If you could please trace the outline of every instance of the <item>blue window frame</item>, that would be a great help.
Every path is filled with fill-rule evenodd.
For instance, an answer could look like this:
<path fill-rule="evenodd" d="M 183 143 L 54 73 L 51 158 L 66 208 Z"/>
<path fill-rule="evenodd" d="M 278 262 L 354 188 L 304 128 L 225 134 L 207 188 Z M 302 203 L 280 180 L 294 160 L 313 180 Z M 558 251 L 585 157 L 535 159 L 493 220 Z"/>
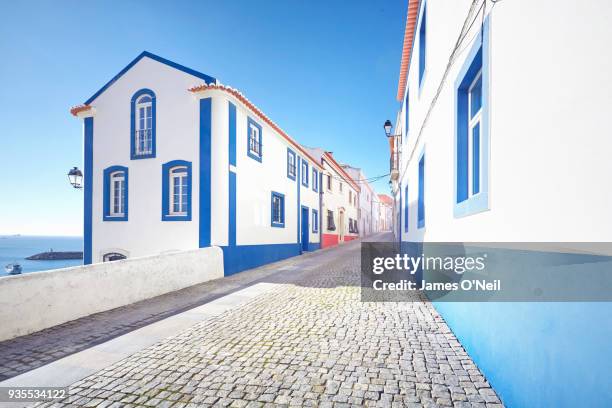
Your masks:
<path fill-rule="evenodd" d="M 409 127 L 409 90 L 408 88 L 406 92 L 405 105 L 405 133 L 404 137 L 406 141 L 408 137 Z"/>
<path fill-rule="evenodd" d="M 309 172 L 309 166 L 307 161 L 303 159 L 301 161 L 301 182 L 303 186 L 308 187 L 309 183 L 309 175 L 308 170 Z"/>
<path fill-rule="evenodd" d="M 262 161 L 262 127 L 252 119 L 249 116 L 247 119 L 247 155 L 252 158 L 260 162 Z"/>
<path fill-rule="evenodd" d="M 128 221 L 128 201 L 129 197 L 128 190 L 128 168 L 121 166 L 113 166 L 106 168 L 103 172 L 103 221 Z"/>
<path fill-rule="evenodd" d="M 427 32 L 427 14 L 426 3 L 423 3 L 423 11 L 421 15 L 419 30 L 419 88 L 421 87 L 423 80 L 425 72 L 426 64 L 426 54 Z"/>
<path fill-rule="evenodd" d="M 423 153 L 419 161 L 418 168 L 418 210 L 418 228 L 423 228 L 425 225 L 425 162 L 425 154 Z"/>
<path fill-rule="evenodd" d="M 271 196 L 271 226 L 278 228 L 285 228 L 285 198 L 284 194 L 272 191 Z"/>
<path fill-rule="evenodd" d="M 191 203 L 192 193 L 192 166 L 191 162 L 180 160 L 173 160 L 162 165 L 162 221 L 191 221 L 192 217 L 192 207 Z"/>
<path fill-rule="evenodd" d="M 404 231 L 407 232 L 409 231 L 409 208 L 408 189 L 408 185 L 405 186 L 404 197 Z"/>
<path fill-rule="evenodd" d="M 292 180 L 296 180 L 296 171 L 297 167 L 296 154 L 294 151 L 289 148 L 287 150 L 287 177 L 291 179 Z"/>
<path fill-rule="evenodd" d="M 314 209 L 312 209 L 312 232 L 314 233 L 318 233 L 319 228 L 318 227 L 319 221 L 318 214 L 318 210 Z"/>
<path fill-rule="evenodd" d="M 131 159 L 143 159 L 156 157 L 156 97 L 154 92 L 149 89 L 141 89 L 134 94 L 131 99 L 131 134 L 130 132 Z"/>
<path fill-rule="evenodd" d="M 486 17 L 482 30 L 481 36 L 477 36 L 456 79 L 455 86 L 455 173 L 454 216 L 460 217 L 484 211 L 489 209 L 488 186 L 489 172 L 489 106 L 488 99 L 489 69 L 488 63 L 489 47 L 489 21 Z"/>
<path fill-rule="evenodd" d="M 313 166 L 312 173 L 312 189 L 314 192 L 318 192 L 318 172 Z"/>

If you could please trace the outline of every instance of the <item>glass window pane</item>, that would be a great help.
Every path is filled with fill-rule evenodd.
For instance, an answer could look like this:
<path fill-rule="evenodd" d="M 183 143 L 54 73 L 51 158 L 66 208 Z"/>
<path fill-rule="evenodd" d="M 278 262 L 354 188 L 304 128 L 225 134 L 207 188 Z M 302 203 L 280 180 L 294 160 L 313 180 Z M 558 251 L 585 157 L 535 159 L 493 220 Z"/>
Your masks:
<path fill-rule="evenodd" d="M 470 118 L 473 118 L 478 112 L 481 108 L 482 104 L 482 76 L 479 77 L 470 92 Z"/>

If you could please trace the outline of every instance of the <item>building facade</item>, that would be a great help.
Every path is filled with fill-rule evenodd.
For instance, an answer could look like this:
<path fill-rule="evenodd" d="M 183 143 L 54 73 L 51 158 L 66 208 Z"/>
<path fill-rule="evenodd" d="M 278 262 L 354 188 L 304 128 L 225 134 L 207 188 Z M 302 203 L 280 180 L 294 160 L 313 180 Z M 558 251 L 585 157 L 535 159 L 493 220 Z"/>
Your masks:
<path fill-rule="evenodd" d="M 374 208 L 373 201 L 376 194 L 375 190 L 368 181 L 367 177 L 362 169 L 345 164 L 342 164 L 343 168 L 355 182 L 359 186 L 360 190 L 358 198 L 358 214 L 359 236 L 364 237 L 369 235 L 376 231 L 373 228 Z"/>
<path fill-rule="evenodd" d="M 70 111 L 84 121 L 85 180 L 84 263 L 91 263 L 220 245 L 224 252 L 225 273 L 229 274 L 319 248 L 321 240 L 320 221 L 321 212 L 319 191 L 321 164 L 238 91 L 222 85 L 214 78 L 149 53 L 145 51 L 81 106 Z"/>
<path fill-rule="evenodd" d="M 359 209 L 358 199 L 360 188 L 335 159 L 331 153 L 319 148 L 306 148 L 311 156 L 318 159 L 322 167 L 321 192 L 322 201 L 321 208 L 322 235 L 321 244 L 323 248 L 336 245 L 359 238 L 358 207 Z"/>
<path fill-rule="evenodd" d="M 383 231 L 392 231 L 393 223 L 393 199 L 389 196 L 385 194 L 378 194 L 379 202 L 379 215 L 378 213 L 380 230 Z"/>
<path fill-rule="evenodd" d="M 612 107 L 611 55 L 609 49 L 611 6 L 605 1 L 580 2 L 461 0 L 448 2 L 433 0 L 409 0 L 397 95 L 401 105 L 391 137 L 391 177 L 395 206 L 393 229 L 400 242 L 611 242 L 612 190 L 604 187 L 612 168 L 608 155 L 612 147 L 608 126 L 604 124 Z M 609 338 L 610 328 L 579 316 L 601 315 L 609 306 L 568 305 L 467 303 L 435 303 L 455 334 L 508 406 L 605 406 L 603 393 L 586 391 L 600 388 L 596 379 L 606 375 L 599 368 L 597 351 L 602 352 L 601 339 Z M 576 381 L 567 382 L 567 371 Z"/>

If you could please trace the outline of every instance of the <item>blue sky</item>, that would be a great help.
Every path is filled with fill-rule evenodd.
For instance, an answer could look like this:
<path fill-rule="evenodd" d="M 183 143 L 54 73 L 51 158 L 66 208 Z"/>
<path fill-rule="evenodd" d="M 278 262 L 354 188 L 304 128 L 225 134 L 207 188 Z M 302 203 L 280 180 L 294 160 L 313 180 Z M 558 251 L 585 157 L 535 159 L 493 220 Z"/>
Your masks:
<path fill-rule="evenodd" d="M 67 182 L 66 172 L 73 164 L 82 168 L 82 144 L 81 123 L 68 113 L 69 107 L 82 103 L 141 52 L 146 50 L 210 75 L 240 90 L 288 133 L 305 145 L 323 147 L 333 152 L 337 159 L 363 168 L 369 177 L 386 174 L 388 170 L 388 147 L 382 127 L 385 118 L 394 119 L 398 104 L 395 100 L 407 1 L 218 1 L 115 1 L 94 2 L 72 1 L 0 1 L 0 187 L 0 234 L 15 233 L 42 235 L 82 235 L 82 192 L 72 189 Z M 387 180 L 375 184 L 378 192 L 389 193 Z"/>

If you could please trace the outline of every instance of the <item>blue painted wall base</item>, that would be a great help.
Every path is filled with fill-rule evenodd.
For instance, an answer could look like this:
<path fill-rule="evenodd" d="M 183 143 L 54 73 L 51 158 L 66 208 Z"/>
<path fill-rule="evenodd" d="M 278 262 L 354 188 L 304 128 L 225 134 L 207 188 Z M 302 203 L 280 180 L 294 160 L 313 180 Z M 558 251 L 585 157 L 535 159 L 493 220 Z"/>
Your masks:
<path fill-rule="evenodd" d="M 295 256 L 300 255 L 300 243 L 291 243 L 289 244 L 248 245 L 243 245 L 231 247 L 225 246 L 221 247 L 224 255 L 224 272 L 225 276 L 229 276 L 238 272 L 257 267 L 270 263 L 278 261 Z"/>
<path fill-rule="evenodd" d="M 612 381 L 609 375 L 609 363 L 612 352 L 612 326 L 609 322 L 612 314 L 612 303 L 606 302 L 589 303 L 583 302 L 562 303 L 558 302 L 466 303 L 434 302 L 434 306 L 442 316 L 470 356 L 485 375 L 507 407 L 609 407 L 612 400 Z"/>

